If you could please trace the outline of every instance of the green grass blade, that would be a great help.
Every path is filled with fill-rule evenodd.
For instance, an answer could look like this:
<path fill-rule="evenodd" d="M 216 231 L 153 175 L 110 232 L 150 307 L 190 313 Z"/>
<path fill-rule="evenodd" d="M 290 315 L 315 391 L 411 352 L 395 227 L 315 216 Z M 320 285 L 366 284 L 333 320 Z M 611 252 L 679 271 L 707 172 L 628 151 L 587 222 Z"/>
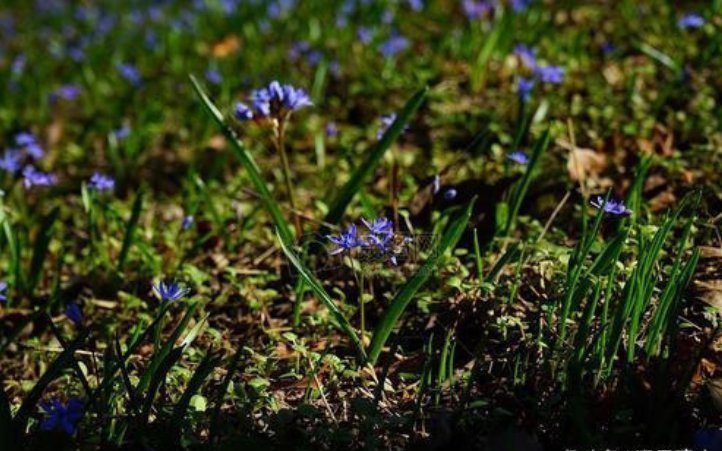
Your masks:
<path fill-rule="evenodd" d="M 330 311 L 337 324 L 353 343 L 360 357 L 365 360 L 366 356 L 362 344 L 356 333 L 351 325 L 336 305 L 330 296 L 321 284 L 299 258 L 290 248 L 288 245 L 278 233 L 278 238 L 284 252 L 292 264 L 298 271 L 304 281 L 313 291 L 319 299 Z"/>
<path fill-rule="evenodd" d="M 137 387 L 137 391 L 141 393 L 147 389 L 153 376 L 157 371 L 167 355 L 171 352 L 176 341 L 185 330 L 197 308 L 198 303 L 191 303 L 188 307 L 184 316 L 174 330 L 162 348 L 155 354 L 148 367 L 139 380 Z"/>
<path fill-rule="evenodd" d="M 428 87 L 424 87 L 413 95 L 407 102 L 395 120 L 375 146 L 369 153 L 365 161 L 355 169 L 350 178 L 340 190 L 330 207 L 325 219 L 327 223 L 336 224 L 340 221 L 356 193 L 362 191 L 362 185 L 374 172 L 385 153 L 402 132 L 413 116 L 422 104 L 428 92 Z"/>
<path fill-rule="evenodd" d="M 194 76 L 190 74 L 190 79 L 197 94 L 206 110 L 211 116 L 223 134 L 231 145 L 233 151 L 250 177 L 255 189 L 259 194 L 267 210 L 284 240 L 288 242 L 293 242 L 293 235 L 289 224 L 284 217 L 278 204 L 273 198 L 268 188 L 261 175 L 259 168 L 244 146 L 238 138 L 234 130 L 227 125 L 223 116 L 207 95 Z"/>
<path fill-rule="evenodd" d="M 43 272 L 43 267 L 47 254 L 54 227 L 60 213 L 60 209 L 56 207 L 46 216 L 42 219 L 41 228 L 35 240 L 26 289 L 27 293 L 31 294 L 37 285 Z"/>
<path fill-rule="evenodd" d="M 468 224 L 476 198 L 474 198 L 463 212 L 451 223 L 439 242 L 436 248 L 414 275 L 401 289 L 395 296 L 386 312 L 374 331 L 369 350 L 368 362 L 374 365 L 385 344 L 401 316 L 416 293 L 430 276 L 442 255 L 449 249 L 454 248 Z"/>
<path fill-rule="evenodd" d="M 529 163 L 523 176 L 514 190 L 510 199 L 510 211 L 504 233 L 507 234 L 513 230 L 521 205 L 530 185 L 533 172 L 536 167 L 539 160 L 548 147 L 550 142 L 550 131 L 547 129 L 535 144 Z"/>
<path fill-rule="evenodd" d="M 120 272 L 122 271 L 130 249 L 133 243 L 140 216 L 142 210 L 144 193 L 141 188 L 137 194 L 133 203 L 131 214 L 126 225 L 126 230 L 118 260 L 117 270 Z"/>
<path fill-rule="evenodd" d="M 171 424 L 179 428 L 181 423 L 184 418 L 192 397 L 200 388 L 203 383 L 214 369 L 220 362 L 220 357 L 209 350 L 206 354 L 194 373 L 179 401 L 174 408 L 171 420 Z"/>

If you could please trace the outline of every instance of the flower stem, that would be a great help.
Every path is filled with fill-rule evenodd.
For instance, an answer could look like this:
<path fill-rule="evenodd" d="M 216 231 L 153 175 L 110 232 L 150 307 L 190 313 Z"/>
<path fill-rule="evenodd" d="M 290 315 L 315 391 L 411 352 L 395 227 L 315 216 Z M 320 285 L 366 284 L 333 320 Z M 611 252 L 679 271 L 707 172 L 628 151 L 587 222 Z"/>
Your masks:
<path fill-rule="evenodd" d="M 276 146 L 281 158 L 282 163 L 282 167 L 286 189 L 289 200 L 291 206 L 295 229 L 297 238 L 301 236 L 302 232 L 302 228 L 296 205 L 289 163 L 285 148 L 285 118 L 281 118 L 278 122 L 276 137 Z"/>

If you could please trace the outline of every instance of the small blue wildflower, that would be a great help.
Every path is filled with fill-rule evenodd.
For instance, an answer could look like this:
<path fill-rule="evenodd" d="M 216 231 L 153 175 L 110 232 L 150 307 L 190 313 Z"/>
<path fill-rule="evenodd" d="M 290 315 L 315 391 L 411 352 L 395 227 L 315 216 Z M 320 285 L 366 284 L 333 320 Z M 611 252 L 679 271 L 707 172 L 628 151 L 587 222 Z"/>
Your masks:
<path fill-rule="evenodd" d="M 187 288 L 182 287 L 177 283 L 172 281 L 168 282 L 160 281 L 159 283 L 153 285 L 153 289 L 156 295 L 164 302 L 177 301 L 181 299 L 187 295 L 191 291 Z"/>
<path fill-rule="evenodd" d="M 493 9 L 493 5 L 489 1 L 483 0 L 463 0 L 462 7 L 464 14 L 468 20 L 475 20 L 479 19 Z"/>
<path fill-rule="evenodd" d="M 27 61 L 27 59 L 24 54 L 20 54 L 15 57 L 12 63 L 11 67 L 11 71 L 13 75 L 18 75 L 22 74 L 25 68 Z"/>
<path fill-rule="evenodd" d="M 21 147 L 26 147 L 33 144 L 36 144 L 37 140 L 34 134 L 27 132 L 19 132 L 15 137 L 15 144 Z"/>
<path fill-rule="evenodd" d="M 91 190 L 102 192 L 103 191 L 112 191 L 115 187 L 115 180 L 107 175 L 102 174 L 96 171 L 91 177 L 89 181 L 88 186 Z"/>
<path fill-rule="evenodd" d="M 188 215 L 183 218 L 181 225 L 181 229 L 183 230 L 187 230 L 191 228 L 194 223 L 194 216 L 190 215 Z"/>
<path fill-rule="evenodd" d="M 72 303 L 67 306 L 65 313 L 66 317 L 71 321 L 77 326 L 81 326 L 83 322 L 83 315 L 81 307 L 77 303 Z"/>
<path fill-rule="evenodd" d="M 39 160 L 43 158 L 45 154 L 44 150 L 39 143 L 35 142 L 36 143 L 32 143 L 25 147 L 26 151 L 31 158 L 35 160 Z"/>
<path fill-rule="evenodd" d="M 140 73 L 136 67 L 130 64 L 125 63 L 117 65 L 117 69 L 122 78 L 129 82 L 132 86 L 136 87 L 140 86 L 142 81 L 142 77 Z"/>
<path fill-rule="evenodd" d="M 222 83 L 223 79 L 219 71 L 212 69 L 210 69 L 205 72 L 205 77 L 208 82 L 215 85 L 219 85 Z"/>
<path fill-rule="evenodd" d="M 519 77 L 517 83 L 517 88 L 518 94 L 522 102 L 526 103 L 530 100 L 533 89 L 535 85 L 535 80 L 531 78 Z"/>
<path fill-rule="evenodd" d="M 445 200 L 450 201 L 456 198 L 457 194 L 457 190 L 453 188 L 450 188 L 445 191 L 443 195 Z"/>
<path fill-rule="evenodd" d="M 41 172 L 31 165 L 27 165 L 23 170 L 24 185 L 26 189 L 28 189 L 34 186 L 51 186 L 57 184 L 57 178 L 54 174 Z"/>
<path fill-rule="evenodd" d="M 245 104 L 240 103 L 236 105 L 236 110 L 237 118 L 239 113 L 238 109 L 241 105 L 241 118 L 248 118 L 248 111 L 251 111 L 254 117 L 282 117 L 291 112 L 299 110 L 313 104 L 309 96 L 303 89 L 294 87 L 288 84 L 282 85 L 277 81 L 272 81 L 268 86 L 251 92 L 251 100 L 254 107 L 252 112 Z"/>
<path fill-rule="evenodd" d="M 703 17 L 697 13 L 688 13 L 683 16 L 679 19 L 677 23 L 679 28 L 684 29 L 693 29 L 702 27 L 706 23 Z"/>
<path fill-rule="evenodd" d="M 242 102 L 237 102 L 235 108 L 235 116 L 238 120 L 245 121 L 252 120 L 254 116 L 253 110 L 246 105 L 246 104 Z"/>
<path fill-rule="evenodd" d="M 344 232 L 337 236 L 327 235 L 327 239 L 340 247 L 330 252 L 330 255 L 335 255 L 345 251 L 354 249 L 363 245 L 363 241 L 357 238 L 357 228 L 355 224 L 351 224 Z"/>
<path fill-rule="evenodd" d="M 410 44 L 409 40 L 401 35 L 395 34 L 383 42 L 379 46 L 379 50 L 382 55 L 386 58 L 392 57 L 405 50 L 409 48 Z"/>
<path fill-rule="evenodd" d="M 616 201 L 611 199 L 606 202 L 604 200 L 601 196 L 597 196 L 596 200 L 591 201 L 591 205 L 598 209 L 601 209 L 605 212 L 617 216 L 628 216 L 631 214 L 631 210 L 630 210 L 625 206 L 623 201 Z"/>
<path fill-rule="evenodd" d="M 45 431 L 56 430 L 63 430 L 70 436 L 74 435 L 76 431 L 78 423 L 83 416 L 84 402 L 80 399 L 74 398 L 63 404 L 59 399 L 52 399 L 48 402 L 43 402 L 39 405 L 45 413 L 45 417 L 40 424 L 40 428 Z"/>
<path fill-rule="evenodd" d="M 338 129 L 337 124 L 333 121 L 331 121 L 326 124 L 324 128 L 325 134 L 327 137 L 332 138 L 338 136 Z"/>
<path fill-rule="evenodd" d="M 511 0 L 510 2 L 511 8 L 514 12 L 518 13 L 522 12 L 530 6 L 533 0 Z"/>
<path fill-rule="evenodd" d="M 356 34 L 358 40 L 362 43 L 367 45 L 368 44 L 372 41 L 373 37 L 373 31 L 366 27 L 359 27 Z"/>
<path fill-rule="evenodd" d="M 7 294 L 6 292 L 8 287 L 7 282 L 1 280 L 0 285 L 0 303 L 3 303 L 7 301 Z"/>
<path fill-rule="evenodd" d="M 0 169 L 13 174 L 17 173 L 20 170 L 22 162 L 22 152 L 16 149 L 7 149 L 0 159 Z"/>
<path fill-rule="evenodd" d="M 519 44 L 515 46 L 514 54 L 520 59 L 523 66 L 528 69 L 533 70 L 537 67 L 536 51 L 525 44 Z"/>
<path fill-rule="evenodd" d="M 512 152 L 507 155 L 507 159 L 521 165 L 526 165 L 529 161 L 529 156 L 524 152 L 520 150 L 517 150 Z"/>
<path fill-rule="evenodd" d="M 77 99 L 81 94 L 81 90 L 77 85 L 64 85 L 57 89 L 57 90 L 50 94 L 49 99 L 51 102 L 55 102 L 59 100 L 63 100 L 70 101 Z"/>
<path fill-rule="evenodd" d="M 562 83 L 564 77 L 565 71 L 561 66 L 550 65 L 548 66 L 541 66 L 536 69 L 536 74 L 542 82 L 554 84 L 558 84 Z"/>
<path fill-rule="evenodd" d="M 385 217 L 375 219 L 370 222 L 365 219 L 361 219 L 362 222 L 372 234 L 379 235 L 393 235 L 393 222 Z"/>
<path fill-rule="evenodd" d="M 418 12 L 422 10 L 424 6 L 423 0 L 407 0 L 407 3 L 412 10 L 416 12 Z"/>
<path fill-rule="evenodd" d="M 112 133 L 116 140 L 122 140 L 130 136 L 132 129 L 126 124 L 125 124 L 119 128 L 115 129 Z"/>
<path fill-rule="evenodd" d="M 397 118 L 396 113 L 391 113 L 381 117 L 380 122 L 381 120 L 381 125 L 377 131 L 377 135 L 376 136 L 379 141 L 394 122 Z M 408 131 L 408 125 L 406 125 L 403 130 L 403 132 Z"/>

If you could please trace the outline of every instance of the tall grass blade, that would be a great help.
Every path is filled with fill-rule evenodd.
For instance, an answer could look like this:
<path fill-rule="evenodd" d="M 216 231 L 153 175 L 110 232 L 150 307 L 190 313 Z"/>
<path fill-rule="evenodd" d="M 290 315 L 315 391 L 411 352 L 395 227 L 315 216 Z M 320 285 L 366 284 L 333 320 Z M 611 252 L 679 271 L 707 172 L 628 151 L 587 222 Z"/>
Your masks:
<path fill-rule="evenodd" d="M 138 191 L 138 192 L 133 203 L 131 214 L 126 225 L 126 230 L 118 260 L 117 270 L 120 272 L 122 271 L 130 249 L 133 243 L 140 216 L 142 209 L 144 194 L 142 189 Z"/>

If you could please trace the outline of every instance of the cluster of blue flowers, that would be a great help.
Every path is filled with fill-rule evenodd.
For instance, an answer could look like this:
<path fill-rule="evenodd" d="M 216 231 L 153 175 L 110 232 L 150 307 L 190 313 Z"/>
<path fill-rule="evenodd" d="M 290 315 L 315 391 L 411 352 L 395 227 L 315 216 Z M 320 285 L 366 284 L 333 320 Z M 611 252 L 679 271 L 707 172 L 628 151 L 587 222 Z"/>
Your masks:
<path fill-rule="evenodd" d="M 564 79 L 565 71 L 563 67 L 555 65 L 542 65 L 538 64 L 535 50 L 523 44 L 520 44 L 515 47 L 515 54 L 520 61 L 522 66 L 526 71 L 531 72 L 531 76 L 519 76 L 517 84 L 517 90 L 522 101 L 526 102 L 529 100 L 537 80 L 544 83 L 555 84 L 561 84 Z"/>
<path fill-rule="evenodd" d="M 355 224 L 351 224 L 347 229 L 337 236 L 330 235 L 326 236 L 329 241 L 338 247 L 328 253 L 331 255 L 336 255 L 345 252 L 349 252 L 355 249 L 372 249 L 381 254 L 388 256 L 390 262 L 395 265 L 397 264 L 396 251 L 393 240 L 394 236 L 393 222 L 385 217 L 381 217 L 369 222 L 365 219 L 360 220 L 369 232 L 363 236 L 358 236 L 358 228 Z"/>
<path fill-rule="evenodd" d="M 271 117 L 280 119 L 285 117 L 290 113 L 312 105 L 314 105 L 307 93 L 302 88 L 296 88 L 289 84 L 282 85 L 277 81 L 272 81 L 268 86 L 251 92 L 251 100 L 252 108 L 242 102 L 237 103 L 235 109 L 235 115 L 237 119 L 245 121 L 256 119 L 261 119 Z"/>

